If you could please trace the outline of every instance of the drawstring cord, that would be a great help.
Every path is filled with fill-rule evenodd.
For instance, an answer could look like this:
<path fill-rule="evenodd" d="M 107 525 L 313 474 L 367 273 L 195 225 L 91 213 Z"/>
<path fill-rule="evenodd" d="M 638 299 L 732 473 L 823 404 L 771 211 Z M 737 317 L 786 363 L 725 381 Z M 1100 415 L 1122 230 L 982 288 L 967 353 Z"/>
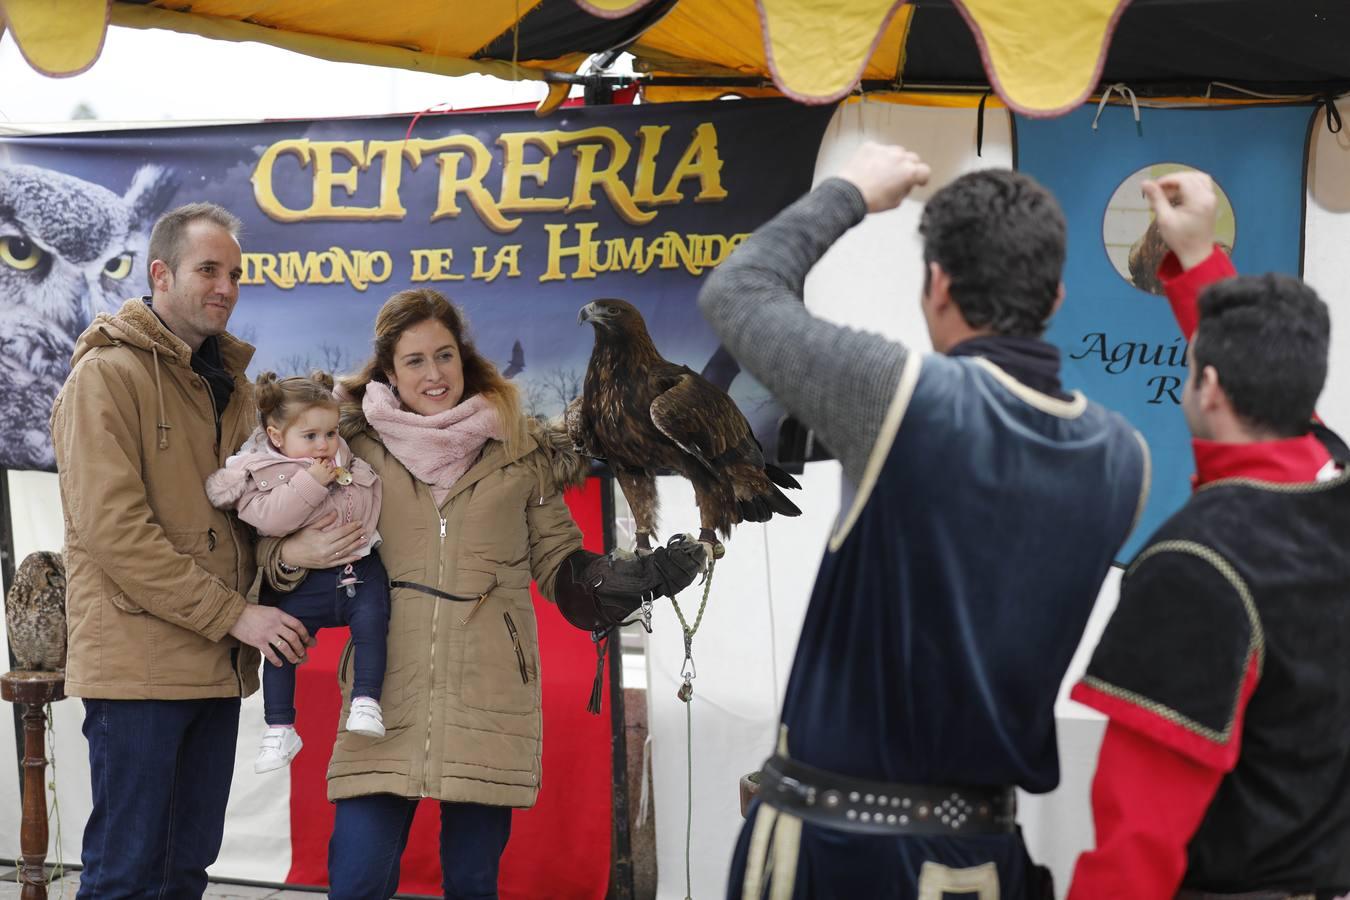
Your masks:
<path fill-rule="evenodd" d="M 159 434 L 158 447 L 163 450 L 168 448 L 168 437 L 167 433 L 171 426 L 167 423 L 164 411 L 164 403 L 157 346 L 153 344 L 151 345 L 154 367 L 158 406 L 158 414 L 157 429 Z"/>
<path fill-rule="evenodd" d="M 1094 131 L 1098 129 L 1098 122 L 1107 103 L 1113 92 L 1118 93 L 1122 99 L 1128 99 L 1132 107 L 1137 135 L 1142 138 L 1142 129 L 1140 109 L 1135 93 L 1124 83 L 1115 83 L 1108 86 L 1101 96 L 1096 114 L 1094 116 L 1091 127 Z"/>

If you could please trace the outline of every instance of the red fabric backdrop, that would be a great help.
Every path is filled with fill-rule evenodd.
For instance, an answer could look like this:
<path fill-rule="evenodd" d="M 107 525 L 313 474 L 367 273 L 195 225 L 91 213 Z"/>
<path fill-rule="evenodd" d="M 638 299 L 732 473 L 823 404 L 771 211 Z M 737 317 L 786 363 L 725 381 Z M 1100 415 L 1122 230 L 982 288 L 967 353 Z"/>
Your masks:
<path fill-rule="evenodd" d="M 541 646 L 544 743 L 542 788 L 535 808 L 514 812 L 511 838 L 503 858 L 499 884 L 501 898 L 604 898 L 608 884 L 611 840 L 611 733 L 608 690 L 601 715 L 593 716 L 584 711 L 597 661 L 589 636 L 569 625 L 536 590 L 534 594 Z M 291 765 L 291 826 L 292 860 L 288 884 L 327 886 L 327 847 L 335 812 L 326 798 L 326 770 L 336 730 L 340 704 L 336 678 L 337 660 L 348 637 L 346 628 L 325 630 L 297 677 L 297 725 L 306 746 Z M 438 851 L 439 815 L 435 801 L 424 801 L 419 809 L 402 862 L 401 892 L 441 895 Z M 566 500 L 589 548 L 603 553 L 602 482 L 591 478 L 582 489 L 567 492 Z"/>

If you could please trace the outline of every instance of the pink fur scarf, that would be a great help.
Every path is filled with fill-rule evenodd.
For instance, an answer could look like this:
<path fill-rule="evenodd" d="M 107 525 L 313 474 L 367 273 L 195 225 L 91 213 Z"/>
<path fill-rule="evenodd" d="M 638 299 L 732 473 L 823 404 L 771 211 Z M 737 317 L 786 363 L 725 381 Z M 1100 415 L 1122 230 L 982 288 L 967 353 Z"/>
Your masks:
<path fill-rule="evenodd" d="M 386 447 L 410 473 L 423 482 L 446 491 L 476 462 L 487 439 L 502 439 L 504 433 L 497 410 L 482 394 L 470 397 L 449 410 L 427 417 L 405 409 L 391 389 L 381 382 L 372 381 L 367 384 L 362 402 L 362 410 L 369 424 L 375 428 Z"/>

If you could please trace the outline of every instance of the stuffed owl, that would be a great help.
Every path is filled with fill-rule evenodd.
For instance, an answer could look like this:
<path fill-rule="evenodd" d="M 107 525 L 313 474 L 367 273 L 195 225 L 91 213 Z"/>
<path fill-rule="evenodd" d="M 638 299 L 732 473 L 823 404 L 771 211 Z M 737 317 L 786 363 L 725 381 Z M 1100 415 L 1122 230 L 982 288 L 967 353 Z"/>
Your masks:
<path fill-rule="evenodd" d="M 6 597 L 5 610 L 9 641 L 19 670 L 58 671 L 65 667 L 67 640 L 65 605 L 66 577 L 62 554 L 46 551 L 38 551 L 28 555 L 21 563 Z"/>

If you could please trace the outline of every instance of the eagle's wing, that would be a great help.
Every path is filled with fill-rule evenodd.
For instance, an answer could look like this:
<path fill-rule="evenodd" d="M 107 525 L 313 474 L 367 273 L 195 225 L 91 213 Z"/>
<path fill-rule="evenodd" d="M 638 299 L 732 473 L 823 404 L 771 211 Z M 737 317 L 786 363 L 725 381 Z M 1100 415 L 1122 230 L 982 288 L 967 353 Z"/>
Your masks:
<path fill-rule="evenodd" d="M 763 458 L 748 422 L 728 395 L 690 370 L 683 367 L 666 380 L 669 386 L 650 404 L 650 417 L 658 430 L 712 473 L 720 475 L 719 466 L 725 464 L 724 458 L 729 451 L 735 451 L 735 456 L 762 466 Z"/>

